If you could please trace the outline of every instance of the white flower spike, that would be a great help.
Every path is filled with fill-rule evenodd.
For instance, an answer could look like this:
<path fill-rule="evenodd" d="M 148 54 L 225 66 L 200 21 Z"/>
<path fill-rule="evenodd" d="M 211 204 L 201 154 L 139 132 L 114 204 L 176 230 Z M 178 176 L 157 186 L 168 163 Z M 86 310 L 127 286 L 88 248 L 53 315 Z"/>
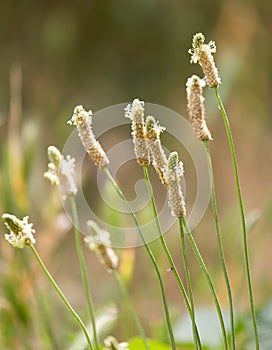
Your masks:
<path fill-rule="evenodd" d="M 25 246 L 29 246 L 36 243 L 36 241 L 34 237 L 35 230 L 32 228 L 33 224 L 28 222 L 29 217 L 27 216 L 23 218 L 23 220 L 18 219 L 15 215 L 10 215 L 12 214 L 4 213 L 6 214 L 1 215 L 5 225 L 9 231 L 9 233 L 5 234 L 5 239 L 14 247 L 21 249 L 25 247 Z"/>
<path fill-rule="evenodd" d="M 75 183 L 74 178 L 75 159 L 69 155 L 65 158 L 57 148 L 53 146 L 48 146 L 48 157 L 50 161 L 48 165 L 48 171 L 44 173 L 44 177 L 49 180 L 52 184 L 60 187 L 63 199 L 64 200 L 70 197 L 74 197 L 77 192 L 77 188 Z"/>
<path fill-rule="evenodd" d="M 188 52 L 192 55 L 191 59 L 191 63 L 199 63 L 202 68 L 207 84 L 210 88 L 214 88 L 219 86 L 221 82 L 220 78 L 218 74 L 218 71 L 215 65 L 214 58 L 212 54 L 216 53 L 216 46 L 214 41 L 211 41 L 207 44 L 205 44 L 205 38 L 202 33 L 198 33 L 194 35 L 192 42 L 192 48 Z"/>

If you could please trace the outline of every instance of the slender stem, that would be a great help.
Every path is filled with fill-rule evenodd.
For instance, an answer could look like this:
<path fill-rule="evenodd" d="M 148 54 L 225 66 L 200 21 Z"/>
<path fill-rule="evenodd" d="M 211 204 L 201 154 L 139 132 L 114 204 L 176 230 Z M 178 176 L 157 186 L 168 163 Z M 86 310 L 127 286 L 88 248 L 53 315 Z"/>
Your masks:
<path fill-rule="evenodd" d="M 226 329 L 225 326 L 222 312 L 219 301 L 217 297 L 215 289 L 209 273 L 199 250 L 197 246 L 193 236 L 184 218 L 180 218 L 181 222 L 185 229 L 186 229 L 188 238 L 192 248 L 199 263 L 203 271 L 206 278 L 212 294 L 214 300 L 218 315 L 220 323 L 222 334 L 223 336 L 225 349 L 227 350 L 229 349 L 228 345 Z"/>
<path fill-rule="evenodd" d="M 94 345 L 97 350 L 99 349 L 99 345 L 98 341 L 94 311 L 93 303 L 90 292 L 88 279 L 87 274 L 86 262 L 85 261 L 83 250 L 81 239 L 81 235 L 78 229 L 79 225 L 78 215 L 75 201 L 74 197 L 70 197 L 70 203 L 72 211 L 72 214 L 74 226 L 74 230 L 76 246 L 81 272 L 84 289 L 87 301 L 89 313 L 93 330 L 93 335 Z"/>
<path fill-rule="evenodd" d="M 154 217 L 156 222 L 157 229 L 159 233 L 161 243 L 164 250 L 168 259 L 169 263 L 174 274 L 183 297 L 188 311 L 192 322 L 193 331 L 194 339 L 196 335 L 196 338 L 199 349 L 202 349 L 201 342 L 196 323 L 195 322 L 194 308 L 191 305 L 185 289 L 176 267 L 163 235 L 158 217 L 156 205 L 153 191 L 151 183 L 148 172 L 148 168 L 145 166 L 143 167 L 144 175 L 149 194 L 151 201 L 152 208 Z"/>
<path fill-rule="evenodd" d="M 151 350 L 150 349 L 144 330 L 142 326 L 139 318 L 131 302 L 131 300 L 126 286 L 123 280 L 118 271 L 119 270 L 113 269 L 112 271 L 113 275 L 117 281 L 123 294 L 124 298 L 131 313 L 135 323 L 138 329 L 140 335 L 143 341 L 144 345 L 147 350 Z"/>
<path fill-rule="evenodd" d="M 195 311 L 194 301 L 191 280 L 188 263 L 186 250 L 185 241 L 184 229 L 182 224 L 182 220 L 183 219 L 179 218 L 179 225 L 181 242 L 183 261 L 185 271 L 187 287 L 189 294 L 190 301 L 192 314 L 192 321 L 194 341 L 196 345 L 196 349 L 198 349 L 199 348 L 197 340 L 196 328 Z"/>
<path fill-rule="evenodd" d="M 80 317 L 73 308 L 62 292 L 45 266 L 40 257 L 37 251 L 32 244 L 30 247 L 36 258 L 39 264 L 47 277 L 55 290 L 58 294 L 66 306 L 69 311 L 76 320 L 82 329 L 85 335 L 89 348 L 89 349 L 94 350 L 92 343 L 87 331 L 86 327 Z"/>
<path fill-rule="evenodd" d="M 249 296 L 250 306 L 253 328 L 256 347 L 256 350 L 260 350 L 258 331 L 254 304 L 253 291 L 251 279 L 249 259 L 247 238 L 246 225 L 243 202 L 240 184 L 238 172 L 238 168 L 236 154 L 232 134 L 229 121 L 222 101 L 217 88 L 214 89 L 217 102 L 223 118 L 227 134 L 231 156 L 232 158 L 234 173 L 237 194 L 238 198 L 241 220 L 242 226 L 243 246 L 244 254 L 244 258 L 247 280 Z"/>
<path fill-rule="evenodd" d="M 204 143 L 208 164 L 210 182 L 211 192 L 211 199 L 212 203 L 213 213 L 215 224 L 217 241 L 222 268 L 226 286 L 228 295 L 230 318 L 231 332 L 232 346 L 233 350 L 236 350 L 235 339 L 234 313 L 233 301 L 231 289 L 230 282 L 226 265 L 223 248 L 222 237 L 220 228 L 219 219 L 216 200 L 215 185 L 213 173 L 212 162 L 208 143 L 206 140 Z"/>
<path fill-rule="evenodd" d="M 174 336 L 167 302 L 166 295 L 161 274 L 159 270 L 157 262 L 153 254 L 146 241 L 140 228 L 138 220 L 123 193 L 112 176 L 107 167 L 103 168 L 107 177 L 113 186 L 115 190 L 118 195 L 122 200 L 126 206 L 129 212 L 132 217 L 139 235 L 151 260 L 157 276 L 159 283 L 162 296 L 164 309 L 166 320 L 170 341 L 172 349 L 176 350 L 176 348 Z"/>

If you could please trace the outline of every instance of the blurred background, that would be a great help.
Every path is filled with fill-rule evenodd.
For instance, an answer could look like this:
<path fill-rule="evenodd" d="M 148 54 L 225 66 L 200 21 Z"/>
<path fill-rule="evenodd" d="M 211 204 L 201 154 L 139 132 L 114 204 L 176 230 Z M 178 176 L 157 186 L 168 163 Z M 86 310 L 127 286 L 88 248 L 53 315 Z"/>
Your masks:
<path fill-rule="evenodd" d="M 58 1 L 2 0 L 0 7 L 0 39 L 1 53 L 0 76 L 0 143 L 1 147 L 0 172 L 0 212 L 11 212 L 20 217 L 29 215 L 37 231 L 37 247 L 42 257 L 72 303 L 84 313 L 85 307 L 71 225 L 64 214 L 57 189 L 52 189 L 42 176 L 47 166 L 46 148 L 52 144 L 62 148 L 72 129 L 66 125 L 75 105 L 81 104 L 94 111 L 113 105 L 130 101 L 137 96 L 147 102 L 163 105 L 187 117 L 185 86 L 187 78 L 194 73 L 202 75 L 199 66 L 190 64 L 189 50 L 193 34 L 202 31 L 207 41 L 214 40 L 217 46 L 216 61 L 222 80 L 220 91 L 230 118 L 238 157 L 240 176 L 248 224 L 252 223 L 248 238 L 256 303 L 260 307 L 269 301 L 272 291 L 271 258 L 272 232 L 271 226 L 272 204 L 271 168 L 272 160 L 272 92 L 271 3 L 263 0 L 255 1 L 146 0 Z M 54 348 L 61 348 L 77 328 L 66 314 L 57 298 L 28 252 L 13 251 L 4 240 L 4 229 L 2 225 L 0 245 L 0 345 L 6 349 L 48 349 L 50 336 L 56 341 Z M 248 309 L 244 275 L 239 216 L 230 157 L 224 127 L 212 91 L 205 90 L 208 124 L 214 139 L 211 143 L 220 215 L 227 259 L 237 310 L 245 313 Z M 156 279 L 143 249 L 119 251 L 123 264 L 123 272 L 131 292 L 132 299 L 150 336 L 155 336 L 162 327 L 163 313 Z M 221 272 L 217 270 L 218 256 L 210 207 L 195 233 L 201 250 L 214 276 L 221 303 L 227 307 L 227 298 Z M 92 291 L 97 309 L 114 301 L 122 312 L 122 302 L 118 286 L 111 287 L 112 279 L 91 253 L 86 252 L 91 280 L 95 286 Z M 172 275 L 167 272 L 168 265 L 156 242 L 152 245 L 164 275 L 173 318 L 177 319 L 186 312 Z M 211 299 L 198 266 L 192 256 L 191 265 L 197 305 L 212 305 Z M 134 335 L 133 326 L 126 330 L 126 314 L 124 310 L 111 331 L 122 340 Z M 176 248 L 178 243 L 177 226 L 165 235 L 183 275 L 180 253 Z M 50 330 L 44 331 L 41 325 L 48 319 L 52 324 Z M 122 183 L 129 170 L 124 170 L 117 179 Z M 190 186 L 190 172 L 186 170 L 186 186 Z M 40 301 L 45 304 L 47 312 L 42 316 Z M 130 132 L 127 127 L 121 136 Z"/>

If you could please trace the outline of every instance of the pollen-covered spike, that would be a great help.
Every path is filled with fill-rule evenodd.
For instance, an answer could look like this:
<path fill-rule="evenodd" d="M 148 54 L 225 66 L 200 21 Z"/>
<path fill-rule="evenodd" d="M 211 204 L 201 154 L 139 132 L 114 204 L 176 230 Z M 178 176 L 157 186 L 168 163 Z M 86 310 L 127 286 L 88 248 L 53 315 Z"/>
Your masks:
<path fill-rule="evenodd" d="M 5 234 L 5 239 L 14 247 L 22 249 L 26 246 L 28 246 L 36 243 L 36 241 L 34 237 L 35 230 L 32 228 L 33 224 L 28 222 L 29 217 L 27 216 L 23 218 L 23 220 L 18 219 L 15 215 L 13 215 L 5 213 L 5 214 L 1 215 L 5 225 L 9 231 L 9 233 Z"/>
<path fill-rule="evenodd" d="M 183 175 L 183 166 L 182 162 L 178 160 L 178 156 L 177 152 L 173 152 L 169 155 L 168 162 L 168 172 L 167 176 L 168 182 L 168 199 L 169 197 L 168 203 L 171 210 L 172 215 L 178 217 L 184 217 L 186 214 L 186 210 L 184 197 L 181 188 L 180 181 Z"/>
<path fill-rule="evenodd" d="M 128 105 L 125 109 L 125 116 L 131 120 L 131 124 L 132 134 L 134 146 L 134 150 L 138 164 L 142 166 L 148 166 L 150 162 L 148 148 L 147 150 L 146 135 L 146 128 L 144 122 L 144 102 L 138 99 L 134 99 L 132 103 Z"/>
<path fill-rule="evenodd" d="M 197 137 L 203 141 L 212 140 L 211 134 L 206 124 L 205 117 L 205 110 L 204 103 L 203 90 L 204 82 L 198 76 L 194 75 L 188 79 L 186 84 L 187 100 L 187 107 L 190 119 L 192 126 L 196 133 Z"/>
<path fill-rule="evenodd" d="M 167 188 L 168 184 L 167 183 L 167 177 L 166 173 L 167 167 L 167 159 L 164 151 L 162 147 L 160 139 L 160 135 L 164 129 L 164 128 L 160 126 L 153 116 L 147 116 L 146 121 L 146 131 L 147 145 L 152 157 L 154 167 L 161 180 L 162 184 Z"/>
<path fill-rule="evenodd" d="M 108 271 L 112 273 L 112 270 L 117 269 L 119 264 L 119 259 L 115 252 L 111 247 L 110 235 L 108 231 L 102 230 L 93 220 L 87 221 L 87 227 L 91 230 L 91 235 L 84 238 L 84 240 L 87 246 L 90 250 L 95 251 L 101 263 L 106 266 Z"/>
<path fill-rule="evenodd" d="M 212 88 L 218 87 L 221 82 L 220 76 L 219 78 L 217 67 L 216 69 L 214 58 L 212 54 L 216 52 L 216 47 L 215 42 L 211 41 L 207 44 L 205 44 L 205 38 L 202 33 L 198 33 L 194 35 L 192 43 L 192 49 L 189 50 L 189 52 L 192 56 L 191 59 L 191 63 L 199 63 L 202 68 L 203 72 L 205 76 L 206 82 L 209 87 Z"/>
<path fill-rule="evenodd" d="M 78 134 L 84 147 L 90 158 L 96 166 L 100 168 L 107 167 L 109 164 L 109 160 L 105 152 L 100 144 L 98 140 L 96 140 L 95 136 L 92 129 L 92 111 L 86 111 L 82 106 L 78 106 L 74 108 L 74 113 L 72 117 L 68 122 L 68 124 L 77 126 Z"/>
<path fill-rule="evenodd" d="M 48 170 L 44 173 L 44 177 L 50 181 L 53 185 L 57 185 L 60 189 L 64 200 L 68 197 L 72 197 L 76 195 L 77 191 L 78 191 L 75 183 L 74 178 L 75 159 L 69 155 L 65 158 L 57 148 L 53 146 L 48 146 L 48 157 L 51 161 L 48 165 Z"/>

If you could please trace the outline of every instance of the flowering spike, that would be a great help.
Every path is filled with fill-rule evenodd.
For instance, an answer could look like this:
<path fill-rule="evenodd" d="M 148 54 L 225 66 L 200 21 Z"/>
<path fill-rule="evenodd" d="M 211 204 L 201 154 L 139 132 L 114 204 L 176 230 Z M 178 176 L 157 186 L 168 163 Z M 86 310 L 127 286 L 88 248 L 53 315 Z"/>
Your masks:
<path fill-rule="evenodd" d="M 4 213 L 6 214 L 1 215 L 5 225 L 9 231 L 9 233 L 5 235 L 5 239 L 14 247 L 22 249 L 26 246 L 28 246 L 36 243 L 35 239 L 33 235 L 36 231 L 32 228 L 33 224 L 28 222 L 29 217 L 27 216 L 23 218 L 23 220 L 18 219 L 16 216 L 10 214 Z"/>
<path fill-rule="evenodd" d="M 75 163 L 75 159 L 69 155 L 65 158 L 57 148 L 53 146 L 48 146 L 48 157 L 51 161 L 48 165 L 48 171 L 44 173 L 44 177 L 50 181 L 54 185 L 60 186 L 62 194 L 64 201 L 67 197 L 76 196 L 77 190 L 73 176 L 74 174 Z"/>
<path fill-rule="evenodd" d="M 215 65 L 214 58 L 212 54 L 216 52 L 216 46 L 214 41 L 211 41 L 207 44 L 205 44 L 205 38 L 202 33 L 198 33 L 194 35 L 192 42 L 192 49 L 189 50 L 189 52 L 192 56 L 191 59 L 191 63 L 199 63 L 204 73 L 207 84 L 210 88 L 218 87 L 221 82 L 220 78 L 218 74 L 218 71 Z"/>
<path fill-rule="evenodd" d="M 108 337 L 104 339 L 104 343 L 106 347 L 105 349 L 108 350 L 129 350 L 129 344 L 126 342 L 118 343 L 118 341 L 112 336 L 108 336 Z"/>
<path fill-rule="evenodd" d="M 167 188 L 167 178 L 166 174 L 167 168 L 167 159 L 163 149 L 161 145 L 160 134 L 166 129 L 160 126 L 153 116 L 147 116 L 146 121 L 146 131 L 147 145 L 148 149 L 152 155 L 153 165 L 160 178 L 163 185 Z"/>
<path fill-rule="evenodd" d="M 184 199 L 180 184 L 180 181 L 184 173 L 182 161 L 179 161 L 177 152 L 173 152 L 169 155 L 168 162 L 168 171 L 167 175 L 168 183 L 168 195 L 169 199 L 168 203 L 171 210 L 172 215 L 178 217 L 184 217 L 186 214 L 185 200 Z"/>
<path fill-rule="evenodd" d="M 137 160 L 138 164 L 142 166 L 148 166 L 150 161 L 149 159 L 149 155 L 146 142 L 146 130 L 144 122 L 144 102 L 138 99 L 134 99 L 132 103 L 128 105 L 125 109 L 125 117 L 129 118 L 132 122 L 131 124 L 133 141 L 134 145 L 134 150 Z"/>
<path fill-rule="evenodd" d="M 80 105 L 75 107 L 73 116 L 67 123 L 71 125 L 76 125 L 78 132 L 78 134 L 85 149 L 91 159 L 96 166 L 101 168 L 103 167 L 107 167 L 109 163 L 109 160 L 106 154 L 102 148 L 100 144 L 96 139 L 94 134 L 92 130 L 92 111 L 87 111 Z"/>
<path fill-rule="evenodd" d="M 106 266 L 108 271 L 110 272 L 113 270 L 118 268 L 119 261 L 118 257 L 114 251 L 110 246 L 111 245 L 110 236 L 109 232 L 106 231 L 99 228 L 95 221 L 90 220 L 87 221 L 87 225 L 91 232 L 91 235 L 84 238 L 84 240 L 87 246 L 91 251 L 95 251 L 101 263 Z"/>
<path fill-rule="evenodd" d="M 194 75 L 188 79 L 186 84 L 187 100 L 188 103 L 187 106 L 188 111 L 190 120 L 195 131 L 198 137 L 203 141 L 212 140 L 211 134 L 206 124 L 205 117 L 205 112 L 203 92 L 203 87 L 206 84 L 198 76 Z"/>

